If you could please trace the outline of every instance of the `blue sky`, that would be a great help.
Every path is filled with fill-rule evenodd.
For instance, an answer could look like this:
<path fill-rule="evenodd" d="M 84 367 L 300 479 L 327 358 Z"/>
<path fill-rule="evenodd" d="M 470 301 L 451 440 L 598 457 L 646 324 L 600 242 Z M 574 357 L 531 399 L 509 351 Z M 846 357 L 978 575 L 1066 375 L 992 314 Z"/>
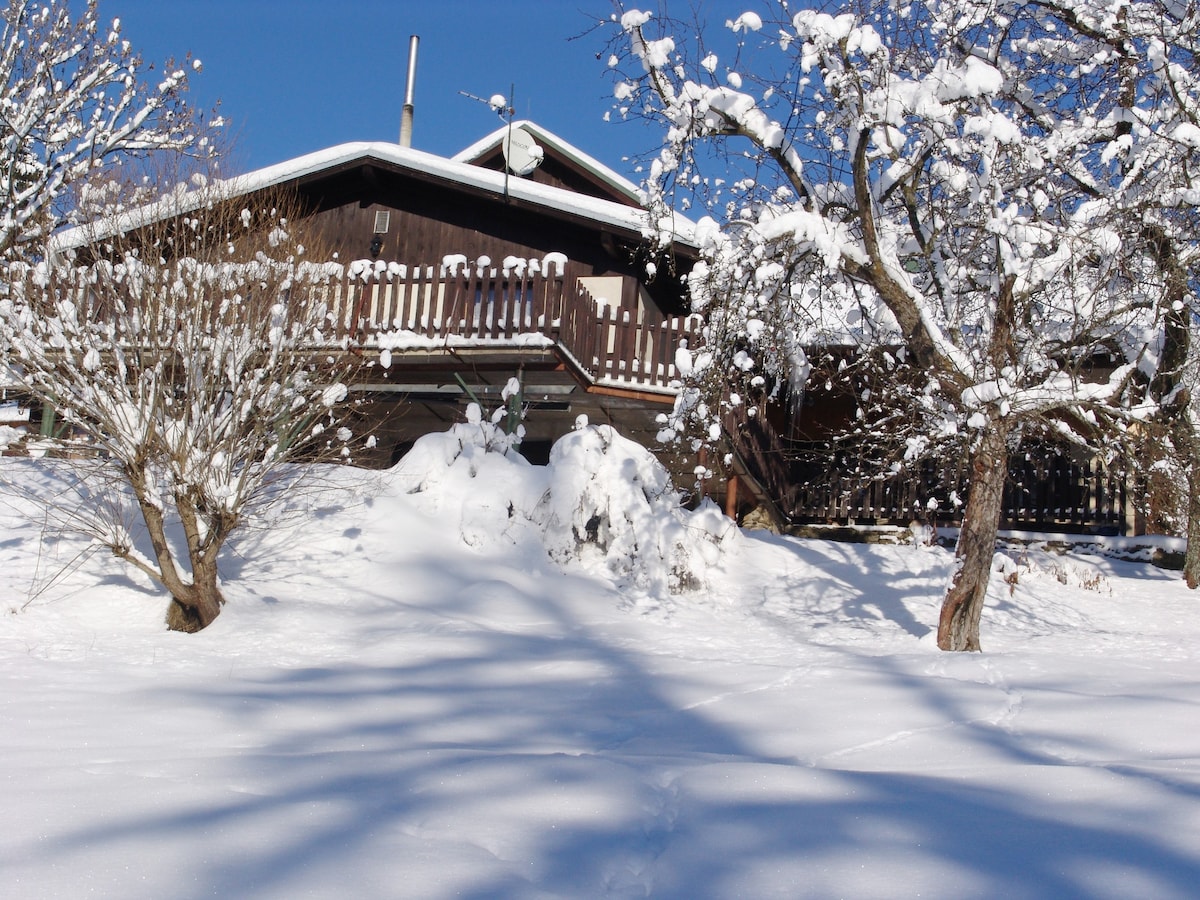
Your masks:
<path fill-rule="evenodd" d="M 235 152 L 225 171 L 245 171 L 350 140 L 398 140 L 410 33 L 421 35 L 416 87 L 413 147 L 445 155 L 453 154 L 502 124 L 486 105 L 461 95 L 461 90 L 484 98 L 513 89 L 518 117 L 530 118 L 624 174 L 635 177 L 622 157 L 653 149 L 655 133 L 637 124 L 602 121 L 611 104 L 611 83 L 606 72 L 605 32 L 586 33 L 595 21 L 612 13 L 609 0 L 355 0 L 337 5 L 331 0 L 100 0 L 103 19 L 121 18 L 124 35 L 150 61 L 191 53 L 205 64 L 193 85 L 193 102 L 207 108 L 218 100 L 235 136 Z"/>

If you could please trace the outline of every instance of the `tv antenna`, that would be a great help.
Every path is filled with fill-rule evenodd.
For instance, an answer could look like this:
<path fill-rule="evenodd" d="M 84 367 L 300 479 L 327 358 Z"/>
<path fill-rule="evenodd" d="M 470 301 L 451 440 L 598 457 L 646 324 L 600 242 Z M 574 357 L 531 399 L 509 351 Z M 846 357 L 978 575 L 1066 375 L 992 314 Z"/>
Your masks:
<path fill-rule="evenodd" d="M 515 105 L 513 100 L 514 86 L 510 86 L 510 92 L 507 98 L 502 94 L 496 94 L 487 99 L 459 90 L 461 95 L 487 105 L 507 123 L 507 132 L 501 146 L 502 153 L 505 161 L 505 173 L 504 196 L 508 200 L 508 178 L 510 173 L 522 177 L 529 175 L 540 165 L 544 155 L 543 149 L 529 132 L 520 127 L 514 127 Z"/>

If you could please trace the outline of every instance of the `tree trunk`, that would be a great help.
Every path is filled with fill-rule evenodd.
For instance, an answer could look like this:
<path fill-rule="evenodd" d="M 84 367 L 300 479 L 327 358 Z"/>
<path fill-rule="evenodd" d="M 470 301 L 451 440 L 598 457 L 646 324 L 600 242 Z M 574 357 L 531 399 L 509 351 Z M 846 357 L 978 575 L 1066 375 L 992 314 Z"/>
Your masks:
<path fill-rule="evenodd" d="M 1190 493 L 1188 507 L 1188 520 L 1184 572 L 1185 581 L 1189 589 L 1197 589 L 1200 585 L 1200 473 L 1194 463 L 1188 480 Z"/>
<path fill-rule="evenodd" d="M 982 435 L 980 445 L 972 456 L 967 502 L 955 551 L 955 568 L 942 605 L 938 629 L 938 647 L 948 651 L 980 651 L 979 625 L 991 571 L 1008 467 L 1007 424 L 993 420 Z"/>
<path fill-rule="evenodd" d="M 192 633 L 200 631 L 214 621 L 220 613 L 224 600 L 219 585 L 216 563 L 209 564 L 205 559 L 193 563 L 193 583 L 184 591 L 177 594 L 173 592 L 172 599 L 167 611 L 166 622 L 170 630 Z"/>
<path fill-rule="evenodd" d="M 185 601 L 172 597 L 166 616 L 166 622 L 169 630 L 190 633 L 198 632 L 209 625 L 219 614 L 224 601 L 218 589 L 214 591 L 198 591 Z"/>
<path fill-rule="evenodd" d="M 208 540 L 203 540 L 193 498 L 180 494 L 174 497 L 176 509 L 187 540 L 188 561 L 191 569 L 190 582 L 177 565 L 167 536 L 166 521 L 160 501 L 153 497 L 145 476 L 144 465 L 125 465 L 124 472 L 135 495 L 153 548 L 157 572 L 145 564 L 140 567 L 161 583 L 172 596 L 165 619 L 169 630 L 193 633 L 202 630 L 214 621 L 220 613 L 224 600 L 219 585 L 217 558 L 225 538 L 238 521 L 236 515 L 230 514 L 211 526 L 207 535 Z"/>
<path fill-rule="evenodd" d="M 1176 426 L 1176 444 L 1181 460 L 1186 467 L 1188 491 L 1186 545 L 1184 567 L 1185 582 L 1190 589 L 1200 588 L 1200 440 L 1196 436 L 1191 418 L 1185 410 Z"/>
<path fill-rule="evenodd" d="M 1200 587 L 1200 434 L 1185 373 L 1195 364 L 1192 305 L 1188 302 L 1190 274 L 1183 264 L 1175 242 L 1160 225 L 1146 225 L 1144 233 L 1149 240 L 1158 266 L 1165 277 L 1166 291 L 1160 303 L 1164 316 L 1159 368 L 1150 386 L 1150 396 L 1164 405 L 1160 410 L 1160 417 L 1171 429 L 1171 441 L 1174 458 L 1186 471 L 1188 495 L 1184 576 L 1189 589 Z"/>

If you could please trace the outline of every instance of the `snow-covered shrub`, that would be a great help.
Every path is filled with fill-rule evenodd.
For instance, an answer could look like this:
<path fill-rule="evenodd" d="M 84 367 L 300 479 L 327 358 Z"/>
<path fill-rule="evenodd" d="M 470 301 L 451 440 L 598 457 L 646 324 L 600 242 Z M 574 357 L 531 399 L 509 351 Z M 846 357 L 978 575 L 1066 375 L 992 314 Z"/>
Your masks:
<path fill-rule="evenodd" d="M 469 404 L 465 422 L 456 424 L 447 432 L 429 434 L 421 437 L 393 469 L 393 476 L 399 485 L 410 493 L 426 493 L 431 506 L 441 515 L 461 515 L 460 532 L 466 544 L 480 547 L 499 537 L 509 544 L 526 540 L 525 532 L 533 532 L 529 514 L 544 492 L 544 472 L 533 466 L 515 451 L 520 436 L 508 433 L 495 422 L 485 418 L 477 404 Z"/>
<path fill-rule="evenodd" d="M 10 444 L 18 443 L 27 437 L 27 431 L 23 428 L 19 428 L 7 425 L 0 425 L 0 450 L 7 449 Z"/>
<path fill-rule="evenodd" d="M 403 480 L 410 482 L 408 489 L 410 493 L 425 491 L 445 480 L 449 472 L 460 468 L 468 478 L 475 478 L 479 473 L 480 467 L 494 463 L 497 457 L 519 465 L 529 465 L 516 451 L 519 436 L 507 433 L 493 421 L 485 419 L 478 404 L 470 403 L 466 411 L 466 421 L 452 426 L 448 432 L 428 434 L 419 439 L 398 464 L 394 472 Z"/>
<path fill-rule="evenodd" d="M 1056 558 L 1045 551 L 1029 550 L 1022 554 L 1019 561 L 1006 554 L 997 552 L 993 562 L 993 570 L 1009 587 L 1009 594 L 1014 594 L 1024 575 L 1034 578 L 1051 579 L 1062 585 L 1103 594 L 1112 595 L 1111 585 L 1104 571 L 1099 567 L 1083 558 Z"/>
<path fill-rule="evenodd" d="M 393 469 L 393 477 L 408 492 L 424 494 L 427 505 L 441 516 L 459 516 L 462 539 L 471 546 L 508 545 L 537 541 L 558 564 L 576 564 L 656 595 L 702 587 L 707 569 L 718 561 L 722 548 L 739 532 L 711 502 L 692 512 L 682 508 L 667 471 L 649 451 L 605 425 L 591 427 L 582 416 L 574 431 L 554 444 L 547 467 L 533 466 L 515 452 L 516 439 L 471 406 L 466 421 L 445 432 L 423 436 Z"/>
<path fill-rule="evenodd" d="M 1008 586 L 1008 591 L 1010 596 L 1014 595 L 1020 580 L 1020 565 L 1008 555 L 998 552 L 993 556 L 992 565 L 992 571 L 997 576 Z"/>
<path fill-rule="evenodd" d="M 558 563 L 580 560 L 586 565 L 599 566 L 622 582 L 656 593 L 675 592 L 703 586 L 706 568 L 716 562 L 722 546 L 737 530 L 711 503 L 692 513 L 682 508 L 668 472 L 649 451 L 605 425 L 591 425 L 581 416 L 575 430 L 555 443 L 550 454 L 547 491 L 533 516 L 544 530 L 546 549 Z"/>

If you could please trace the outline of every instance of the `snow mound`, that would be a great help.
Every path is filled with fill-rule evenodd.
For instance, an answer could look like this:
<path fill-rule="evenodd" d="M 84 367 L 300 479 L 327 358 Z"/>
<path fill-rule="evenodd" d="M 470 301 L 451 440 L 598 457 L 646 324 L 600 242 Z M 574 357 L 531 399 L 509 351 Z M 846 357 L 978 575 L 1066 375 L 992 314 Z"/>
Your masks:
<path fill-rule="evenodd" d="M 605 425 L 591 425 L 581 416 L 575 430 L 554 443 L 547 467 L 532 466 L 516 452 L 514 439 L 475 412 L 448 432 L 423 436 L 393 470 L 397 485 L 411 494 L 423 494 L 427 509 L 442 516 L 458 517 L 460 536 L 468 546 L 494 550 L 536 541 L 559 566 L 579 565 L 592 574 L 607 576 L 623 586 L 658 595 L 702 588 L 707 584 L 707 573 L 740 532 L 710 501 L 695 511 L 684 510 L 667 471 L 649 451 Z"/>

